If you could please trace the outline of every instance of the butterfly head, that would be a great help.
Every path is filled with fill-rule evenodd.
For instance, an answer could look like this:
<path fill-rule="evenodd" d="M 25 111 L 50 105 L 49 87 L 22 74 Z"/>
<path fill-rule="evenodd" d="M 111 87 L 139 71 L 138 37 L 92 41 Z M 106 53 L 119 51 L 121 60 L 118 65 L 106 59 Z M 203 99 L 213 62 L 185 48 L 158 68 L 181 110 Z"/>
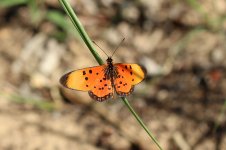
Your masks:
<path fill-rule="evenodd" d="M 108 57 L 106 61 L 107 61 L 107 64 L 112 64 L 113 63 L 113 59 L 110 57 Z"/>

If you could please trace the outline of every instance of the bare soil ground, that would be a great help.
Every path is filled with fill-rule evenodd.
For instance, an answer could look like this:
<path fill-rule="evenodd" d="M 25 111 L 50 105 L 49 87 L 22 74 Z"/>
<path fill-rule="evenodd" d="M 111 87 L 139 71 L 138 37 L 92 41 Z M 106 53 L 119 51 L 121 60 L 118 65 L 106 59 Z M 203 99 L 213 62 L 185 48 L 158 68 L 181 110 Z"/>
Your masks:
<path fill-rule="evenodd" d="M 226 27 L 226 2 L 222 0 L 216 0 L 213 5 L 212 0 L 200 1 L 196 0 L 176 1 L 163 0 L 155 1 L 142 0 L 137 2 L 112 0 L 108 1 L 97 1 L 87 0 L 85 1 L 72 1 L 72 5 L 90 37 L 94 40 L 110 55 L 124 36 L 126 39 L 113 58 L 115 62 L 138 63 L 143 65 L 147 71 L 147 76 L 144 82 L 136 86 L 134 93 L 128 97 L 131 104 L 147 125 L 165 150 L 226 150 L 226 119 L 225 115 L 226 105 Z M 73 91 L 62 88 L 59 84 L 59 78 L 65 73 L 71 70 L 98 65 L 75 31 L 69 20 L 54 16 L 57 12 L 63 14 L 63 18 L 67 18 L 57 1 L 49 0 L 43 3 L 39 2 L 33 7 L 26 3 L 7 7 L 0 6 L 0 124 L 0 149 L 5 150 L 101 150 L 154 150 L 158 148 L 152 142 L 120 99 L 118 98 L 101 103 L 91 100 L 86 92 Z M 106 59 L 105 55 L 100 51 L 101 58 Z"/>

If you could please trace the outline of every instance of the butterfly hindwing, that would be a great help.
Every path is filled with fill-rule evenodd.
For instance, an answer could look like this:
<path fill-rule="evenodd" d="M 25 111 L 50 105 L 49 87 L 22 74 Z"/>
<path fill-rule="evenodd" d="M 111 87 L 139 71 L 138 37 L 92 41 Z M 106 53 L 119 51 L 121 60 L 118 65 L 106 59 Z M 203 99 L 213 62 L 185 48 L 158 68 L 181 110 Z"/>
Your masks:
<path fill-rule="evenodd" d="M 115 87 L 115 89 L 118 96 L 123 97 L 130 95 L 133 91 L 134 90 L 134 86 L 123 81 L 124 80 L 117 79 L 114 81 Z"/>
<path fill-rule="evenodd" d="M 116 92 L 119 96 L 123 96 L 123 97 L 128 95 L 132 93 L 134 89 L 134 85 L 138 84 L 139 83 L 143 80 L 145 76 L 145 72 L 142 68 L 142 67 L 137 64 L 127 64 L 117 63 L 119 64 L 114 64 L 115 68 L 116 66 L 117 72 L 118 74 L 116 79 L 114 81 L 115 88 Z"/>
<path fill-rule="evenodd" d="M 95 80 L 98 79 L 100 79 L 104 77 L 104 67 L 105 69 L 106 65 L 101 65 L 103 66 L 99 66 L 87 68 L 72 71 L 62 76 L 60 80 L 60 83 L 67 88 L 73 89 L 75 90 L 88 91 L 94 88 L 94 85 L 97 84 Z"/>
<path fill-rule="evenodd" d="M 113 89 L 111 83 L 111 81 L 106 79 L 105 77 L 98 79 L 96 79 L 94 86 L 95 84 L 94 88 L 87 92 L 89 93 L 90 97 L 98 101 L 103 101 L 113 97 Z"/>

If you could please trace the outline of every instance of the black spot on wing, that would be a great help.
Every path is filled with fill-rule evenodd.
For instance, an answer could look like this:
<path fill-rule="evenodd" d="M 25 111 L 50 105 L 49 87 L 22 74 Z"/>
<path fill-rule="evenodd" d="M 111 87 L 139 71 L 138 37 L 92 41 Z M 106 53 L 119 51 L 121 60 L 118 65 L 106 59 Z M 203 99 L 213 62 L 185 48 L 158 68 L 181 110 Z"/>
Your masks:
<path fill-rule="evenodd" d="M 88 80 L 88 77 L 85 77 L 85 80 Z"/>
<path fill-rule="evenodd" d="M 92 70 L 89 70 L 89 73 L 92 74 Z"/>

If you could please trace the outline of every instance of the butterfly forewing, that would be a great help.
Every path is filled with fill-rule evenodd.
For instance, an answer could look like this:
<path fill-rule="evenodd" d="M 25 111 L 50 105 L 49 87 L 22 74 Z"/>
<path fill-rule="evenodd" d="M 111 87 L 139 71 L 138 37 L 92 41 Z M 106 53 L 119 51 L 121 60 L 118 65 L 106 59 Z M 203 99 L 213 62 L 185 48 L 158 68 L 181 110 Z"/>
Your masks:
<path fill-rule="evenodd" d="M 104 74 L 104 67 L 105 69 L 106 65 L 101 65 L 103 66 L 99 66 L 87 68 L 82 69 L 73 71 L 68 73 L 61 77 L 60 82 L 62 85 L 66 87 L 71 89 L 84 91 L 88 91 L 94 88 L 94 84 L 95 85 L 97 81 L 95 80 L 103 78 Z"/>

